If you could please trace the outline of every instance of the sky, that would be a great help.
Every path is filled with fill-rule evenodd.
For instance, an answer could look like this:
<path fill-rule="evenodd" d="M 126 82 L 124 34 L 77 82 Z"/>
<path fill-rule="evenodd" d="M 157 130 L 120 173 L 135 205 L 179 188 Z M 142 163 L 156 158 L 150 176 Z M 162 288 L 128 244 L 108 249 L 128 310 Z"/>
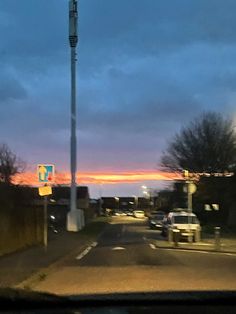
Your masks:
<path fill-rule="evenodd" d="M 104 196 L 139 194 L 142 183 L 158 189 L 164 186 L 170 181 L 161 180 L 159 167 L 160 157 L 172 136 L 184 125 L 204 111 L 211 110 L 224 113 L 234 119 L 235 115 L 236 81 L 236 1 L 230 0 L 79 0 L 79 33 L 77 73 L 77 115 L 78 119 L 77 142 L 78 178 L 84 177 L 78 184 L 89 184 L 92 195 L 96 196 L 102 183 Z M 7 143 L 14 152 L 27 162 L 27 171 L 35 173 L 37 163 L 54 163 L 58 173 L 68 174 L 70 167 L 70 52 L 68 38 L 68 0 L 0 0 L 0 143 Z M 106 180 L 107 176 L 122 175 L 122 180 Z M 132 180 L 126 178 L 142 172 L 141 176 Z M 105 175 L 91 182 L 99 174 Z"/>

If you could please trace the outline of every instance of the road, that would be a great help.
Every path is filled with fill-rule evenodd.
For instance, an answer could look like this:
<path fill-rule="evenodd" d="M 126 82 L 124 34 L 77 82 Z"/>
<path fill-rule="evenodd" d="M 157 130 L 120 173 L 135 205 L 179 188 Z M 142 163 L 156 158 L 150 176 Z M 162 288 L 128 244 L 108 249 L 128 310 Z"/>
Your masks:
<path fill-rule="evenodd" d="M 146 222 L 130 217 L 116 217 L 98 240 L 93 245 L 82 252 L 78 252 L 71 256 L 65 259 L 40 282 L 33 287 L 34 290 L 62 294 L 129 292 L 183 290 L 236 290 L 236 256 L 229 256 L 225 254 L 218 253 L 185 251 L 169 249 L 161 249 L 157 248 L 152 244 L 152 240 L 158 236 L 158 232 L 149 230 Z"/>

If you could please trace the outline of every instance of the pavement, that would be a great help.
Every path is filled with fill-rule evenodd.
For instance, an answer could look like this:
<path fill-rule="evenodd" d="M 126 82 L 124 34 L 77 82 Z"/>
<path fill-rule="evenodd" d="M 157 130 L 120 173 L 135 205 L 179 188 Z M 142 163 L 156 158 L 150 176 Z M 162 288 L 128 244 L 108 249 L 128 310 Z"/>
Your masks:
<path fill-rule="evenodd" d="M 99 219 L 99 218 L 78 233 L 63 231 L 57 234 L 49 233 L 49 240 L 47 250 L 42 246 L 35 246 L 28 248 L 0 257 L 0 288 L 5 287 L 16 287 L 27 288 L 27 283 L 29 278 L 35 278 L 39 279 L 44 277 L 46 272 L 55 266 L 58 262 L 63 260 L 63 258 L 70 256 L 70 253 L 82 251 L 95 240 L 106 225 L 105 219 Z M 94 232 L 90 232 L 92 228 Z"/>
<path fill-rule="evenodd" d="M 171 248 L 178 249 L 195 250 L 199 250 L 203 251 L 212 252 L 218 251 L 219 252 L 232 254 L 236 254 L 236 238 L 231 238 L 221 237 L 219 243 L 220 244 L 216 243 L 214 236 L 209 237 L 209 235 L 205 235 L 203 234 L 202 240 L 199 242 L 194 243 L 190 243 L 186 241 L 182 241 L 177 244 L 177 245 L 173 242 L 169 242 L 165 239 L 159 234 L 157 234 L 155 239 L 153 239 L 153 243 L 156 247 L 161 248 Z"/>
<path fill-rule="evenodd" d="M 236 290 L 236 253 L 215 252 L 211 250 L 198 250 L 157 246 L 157 241 L 167 244 L 167 241 L 161 240 L 160 236 L 157 231 L 148 229 L 146 221 L 128 217 L 115 217 L 99 238 L 88 245 L 83 251 L 77 250 L 61 259 L 37 280 L 28 279 L 18 287 L 28 286 L 32 290 L 66 295 L 77 294 L 89 294 L 123 292 L 142 292 L 194 290 Z"/>

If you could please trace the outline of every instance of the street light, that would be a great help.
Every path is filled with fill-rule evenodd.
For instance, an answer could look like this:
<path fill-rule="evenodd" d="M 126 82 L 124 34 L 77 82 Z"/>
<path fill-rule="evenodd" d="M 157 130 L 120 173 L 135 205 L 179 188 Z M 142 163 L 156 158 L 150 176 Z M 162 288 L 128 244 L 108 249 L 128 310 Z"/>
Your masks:
<path fill-rule="evenodd" d="M 99 215 L 101 215 L 103 210 L 103 206 L 102 193 L 102 183 L 99 183 Z"/>
<path fill-rule="evenodd" d="M 117 202 L 117 208 L 119 211 L 119 197 L 114 197 Z"/>
<path fill-rule="evenodd" d="M 134 209 L 136 209 L 137 211 L 138 205 L 138 197 L 136 195 L 132 195 L 134 198 Z"/>
<path fill-rule="evenodd" d="M 143 193 L 144 194 L 148 196 L 149 198 L 150 206 L 151 208 L 151 202 L 152 204 L 154 209 L 154 197 L 153 190 L 155 189 L 151 188 L 150 188 L 144 185 L 142 185 Z M 152 199 L 153 196 L 153 201 Z"/>

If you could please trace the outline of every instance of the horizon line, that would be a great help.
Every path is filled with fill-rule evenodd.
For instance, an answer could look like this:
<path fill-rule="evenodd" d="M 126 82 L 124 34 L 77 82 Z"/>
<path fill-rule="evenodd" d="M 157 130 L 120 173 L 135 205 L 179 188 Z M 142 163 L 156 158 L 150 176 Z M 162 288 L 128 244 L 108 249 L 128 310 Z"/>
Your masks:
<path fill-rule="evenodd" d="M 160 171 L 146 170 L 119 171 L 118 171 L 94 171 L 90 172 L 84 171 L 77 171 L 76 176 L 77 184 L 107 184 L 136 183 L 144 181 L 168 181 L 179 180 L 183 179 L 182 175 L 177 173 Z M 38 185 L 39 183 L 36 172 L 25 172 L 20 174 L 16 174 L 13 179 L 13 183 L 23 185 Z M 54 180 L 50 183 L 57 184 L 70 184 L 71 176 L 69 172 L 63 171 L 65 172 L 55 172 Z"/>

